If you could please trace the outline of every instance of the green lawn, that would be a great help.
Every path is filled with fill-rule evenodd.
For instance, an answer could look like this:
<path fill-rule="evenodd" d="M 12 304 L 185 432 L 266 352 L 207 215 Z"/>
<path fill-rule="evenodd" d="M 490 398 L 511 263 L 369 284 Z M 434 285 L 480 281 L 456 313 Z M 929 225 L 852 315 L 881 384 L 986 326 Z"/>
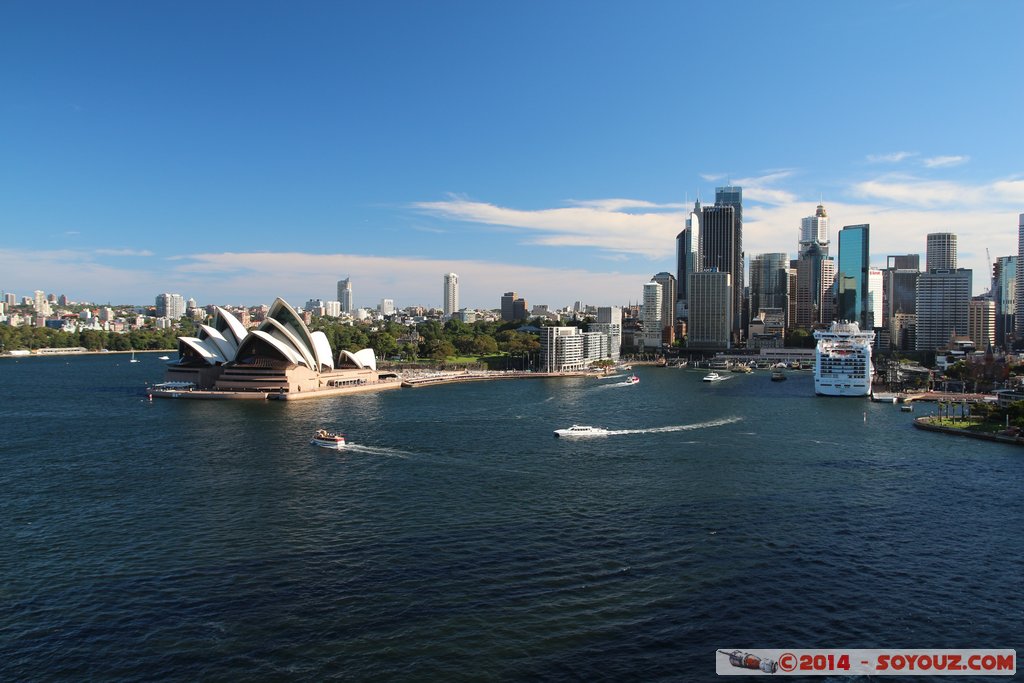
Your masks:
<path fill-rule="evenodd" d="M 932 417 L 931 424 L 942 427 L 961 429 L 975 432 L 996 434 L 1005 429 L 1005 424 L 996 422 L 986 422 L 972 417 L 962 418 L 936 418 Z"/>

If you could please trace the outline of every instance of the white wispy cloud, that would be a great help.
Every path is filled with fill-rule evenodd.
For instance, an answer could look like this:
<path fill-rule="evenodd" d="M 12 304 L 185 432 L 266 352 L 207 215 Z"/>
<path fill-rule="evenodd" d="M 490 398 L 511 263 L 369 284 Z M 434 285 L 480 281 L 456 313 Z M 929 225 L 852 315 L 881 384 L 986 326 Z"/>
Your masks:
<path fill-rule="evenodd" d="M 792 192 L 771 186 L 792 176 L 794 172 L 788 169 L 784 169 L 757 176 L 734 180 L 734 185 L 742 186 L 744 200 L 780 205 L 793 203 L 797 201 L 797 196 Z"/>
<path fill-rule="evenodd" d="M 652 259 L 664 256 L 665 244 L 670 244 L 683 225 L 682 205 L 665 205 L 630 199 L 578 200 L 568 207 L 527 210 L 504 207 L 459 197 L 453 197 L 443 201 L 413 203 L 413 208 L 435 216 L 462 221 L 515 228 L 533 233 L 526 243 L 549 246 L 587 246 L 607 250 L 642 255 Z"/>
<path fill-rule="evenodd" d="M 113 256 L 153 256 L 154 252 L 147 250 L 125 249 L 113 249 L 101 248 L 93 250 L 93 253 L 98 255 Z"/>
<path fill-rule="evenodd" d="M 676 203 L 660 204 L 642 200 L 619 198 L 587 200 L 568 200 L 567 203 L 573 206 L 611 212 L 620 211 L 626 211 L 632 209 L 649 209 L 657 211 L 685 209 L 686 205 L 682 203 Z"/>
<path fill-rule="evenodd" d="M 708 182 L 717 182 L 727 178 L 727 175 L 723 173 L 700 173 L 699 176 L 703 179 Z"/>
<path fill-rule="evenodd" d="M 936 168 L 957 166 L 967 162 L 970 156 L 962 155 L 956 156 L 938 156 L 924 159 L 922 162 L 926 168 Z"/>
<path fill-rule="evenodd" d="M 279 295 L 298 304 L 313 296 L 333 298 L 337 281 L 342 273 L 352 279 L 357 307 L 373 307 L 383 298 L 393 298 L 399 306 L 416 305 L 441 306 L 443 274 L 452 271 L 459 275 L 461 304 L 470 307 L 497 308 L 502 292 L 514 290 L 531 302 L 562 306 L 578 300 L 609 305 L 623 302 L 623 292 L 639 291 L 653 272 L 592 271 L 580 268 L 551 268 L 478 260 L 287 252 L 283 253 L 212 253 L 191 255 L 174 267 L 178 274 L 199 283 L 216 284 L 229 294 L 247 300 L 268 301 Z M 272 281 L 267 281 L 266 272 L 276 273 Z"/>
<path fill-rule="evenodd" d="M 5 282 L 21 283 L 28 295 L 34 288 L 65 294 L 75 300 L 132 304 L 150 301 L 160 292 L 173 291 L 206 303 L 249 305 L 271 302 L 278 295 L 299 306 L 311 298 L 334 299 L 339 278 L 352 277 L 356 306 L 374 308 L 382 298 L 393 298 L 399 306 L 420 305 L 440 307 L 442 300 L 443 273 L 459 273 L 461 304 L 468 307 L 497 308 L 502 292 L 514 290 L 531 302 L 561 307 L 578 300 L 604 305 L 617 305 L 640 296 L 643 283 L 648 281 L 655 268 L 634 272 L 611 269 L 553 268 L 477 260 L 289 252 L 214 252 L 166 257 L 145 268 L 117 267 L 95 262 L 90 251 L 0 249 L 0 272 L 5 273 Z"/>
<path fill-rule="evenodd" d="M 999 180 L 981 184 L 972 184 L 960 182 L 927 180 L 911 176 L 887 176 L 857 183 L 850 189 L 853 196 L 874 200 L 886 201 L 898 205 L 905 205 L 926 208 L 952 207 L 1001 208 L 1011 209 L 1015 206 L 1024 206 L 1024 180 L 1013 178 Z"/>
<path fill-rule="evenodd" d="M 882 154 L 869 154 L 866 158 L 869 163 L 897 163 L 909 158 L 917 155 L 916 152 L 899 151 Z"/>

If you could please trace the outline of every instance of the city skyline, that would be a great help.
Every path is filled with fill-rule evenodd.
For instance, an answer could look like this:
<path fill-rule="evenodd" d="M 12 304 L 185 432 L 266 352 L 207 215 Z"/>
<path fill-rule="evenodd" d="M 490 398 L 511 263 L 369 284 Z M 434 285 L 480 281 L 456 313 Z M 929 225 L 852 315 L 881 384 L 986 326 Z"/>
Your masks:
<path fill-rule="evenodd" d="M 833 241 L 843 225 L 871 224 L 870 266 L 883 268 L 888 254 L 924 254 L 928 233 L 958 234 L 960 267 L 972 269 L 974 295 L 987 288 L 993 258 L 1017 255 L 1017 217 L 1024 209 L 1024 163 L 1011 143 L 1024 95 L 1005 85 L 1024 8 L 1008 1 L 987 5 L 1001 20 L 961 3 L 745 6 L 649 4 L 633 8 L 562 2 L 541 8 L 436 4 L 429 7 L 322 6 L 253 7 L 241 31 L 232 8 L 200 5 L 56 4 L 13 2 L 0 7 L 1 53 L 19 68 L 0 71 L 5 98 L 0 113 L 7 129 L 0 200 L 0 289 L 25 296 L 38 289 L 98 302 L 145 303 L 161 292 L 180 292 L 202 303 L 254 305 L 282 296 L 289 301 L 331 298 L 341 277 L 356 283 L 356 307 L 371 307 L 382 299 L 441 308 L 437 273 L 459 273 L 461 307 L 492 309 L 506 290 L 557 309 L 579 299 L 596 306 L 637 301 L 652 273 L 676 271 L 675 241 L 696 198 L 709 205 L 718 186 L 743 187 L 743 249 L 747 256 L 781 252 L 795 258 L 802 219 L 827 206 Z M 741 107 L 697 106 L 694 90 L 718 91 L 716 73 L 734 73 Z M 714 33 L 687 29 L 728 21 L 736 50 L 717 50 Z M 253 273 L 275 273 L 254 285 Z"/>

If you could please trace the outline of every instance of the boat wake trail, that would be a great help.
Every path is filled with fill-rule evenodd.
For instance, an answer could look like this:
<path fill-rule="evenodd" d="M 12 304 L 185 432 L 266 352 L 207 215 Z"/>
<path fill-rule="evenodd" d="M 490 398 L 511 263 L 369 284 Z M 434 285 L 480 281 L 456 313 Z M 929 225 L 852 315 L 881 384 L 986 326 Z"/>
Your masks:
<path fill-rule="evenodd" d="M 624 375 L 620 373 L 621 374 L 616 374 L 603 376 L 596 378 L 599 380 L 610 379 L 623 377 Z"/>
<path fill-rule="evenodd" d="M 624 430 L 609 430 L 608 435 L 642 434 L 687 431 L 721 426 L 742 421 L 743 417 L 731 417 L 687 425 L 668 426 L 644 429 Z"/>
<path fill-rule="evenodd" d="M 627 381 L 618 382 L 607 384 L 603 384 L 595 388 L 597 389 L 607 389 L 611 388 L 620 387 L 630 386 L 634 383 Z"/>
<path fill-rule="evenodd" d="M 350 451 L 375 455 L 380 455 L 396 457 L 407 459 L 416 454 L 391 448 L 367 446 L 348 442 L 342 452 L 346 452 Z"/>

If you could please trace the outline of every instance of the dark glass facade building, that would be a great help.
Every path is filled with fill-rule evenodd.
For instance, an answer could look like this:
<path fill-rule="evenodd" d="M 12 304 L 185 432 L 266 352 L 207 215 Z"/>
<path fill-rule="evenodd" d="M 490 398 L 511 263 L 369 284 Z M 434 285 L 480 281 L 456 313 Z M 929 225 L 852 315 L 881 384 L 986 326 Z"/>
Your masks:
<path fill-rule="evenodd" d="M 836 295 L 836 305 L 835 316 L 837 320 L 846 320 L 858 323 L 862 330 L 872 329 L 873 321 L 868 319 L 867 302 L 869 259 L 869 224 L 845 226 L 838 234 L 839 249 L 835 279 Z"/>

